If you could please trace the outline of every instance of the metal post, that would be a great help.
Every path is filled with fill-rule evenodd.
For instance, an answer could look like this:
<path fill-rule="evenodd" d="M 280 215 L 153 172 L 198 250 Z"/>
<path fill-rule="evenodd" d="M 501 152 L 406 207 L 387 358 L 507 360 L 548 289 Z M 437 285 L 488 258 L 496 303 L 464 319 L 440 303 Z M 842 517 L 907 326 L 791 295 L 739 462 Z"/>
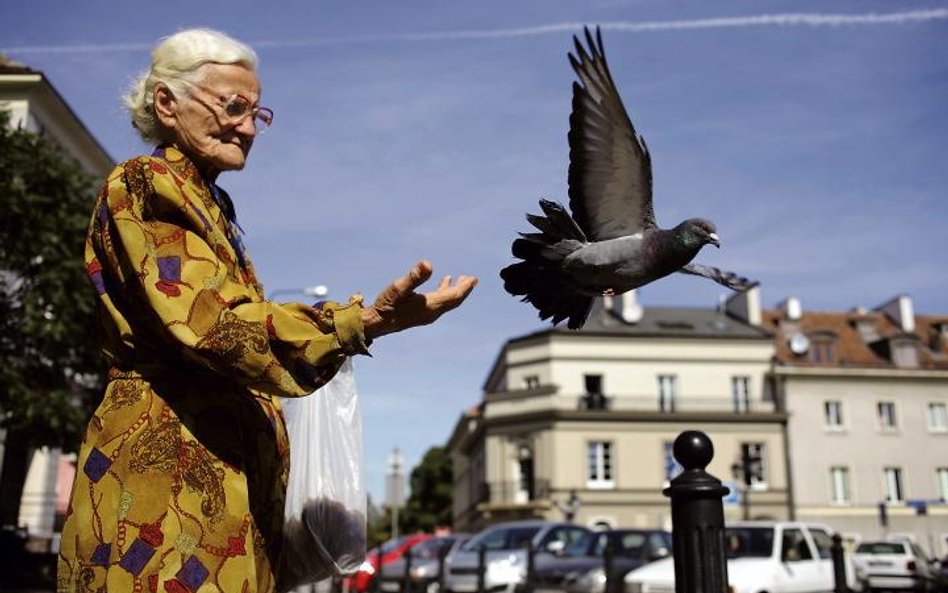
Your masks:
<path fill-rule="evenodd" d="M 606 534 L 607 542 L 603 559 L 605 579 L 604 589 L 604 593 L 615 593 L 618 589 L 615 582 L 614 565 L 614 549 L 612 541 L 611 541 Z"/>
<path fill-rule="evenodd" d="M 834 593 L 851 593 L 847 583 L 846 574 L 845 555 L 842 543 L 842 537 L 838 534 L 834 534 L 832 537 L 831 555 L 833 563 L 834 577 Z"/>
<path fill-rule="evenodd" d="M 382 548 L 382 544 L 380 544 L 376 549 L 376 571 L 370 582 L 370 588 L 373 593 L 379 593 L 380 589 L 380 582 L 381 576 L 383 555 Z"/>
<path fill-rule="evenodd" d="M 413 550 L 410 548 L 404 553 L 404 566 L 402 590 L 403 593 L 411 593 L 411 574 L 412 554 Z"/>
<path fill-rule="evenodd" d="M 444 574 L 446 557 L 451 549 L 451 544 L 443 546 L 439 551 L 438 556 L 438 574 L 437 578 L 438 586 L 438 592 L 440 593 L 444 591 Z"/>
<path fill-rule="evenodd" d="M 483 544 L 478 547 L 477 585 L 477 593 L 485 593 L 485 564 L 486 549 Z"/>
<path fill-rule="evenodd" d="M 524 593 L 533 593 L 536 578 L 535 565 L 534 551 L 531 540 L 524 543 L 526 558 L 526 572 L 525 581 L 523 589 Z"/>
<path fill-rule="evenodd" d="M 701 431 L 684 431 L 676 439 L 673 446 L 674 457 L 684 469 L 662 493 L 671 500 L 676 593 L 720 593 L 727 590 L 728 584 L 724 545 L 724 518 L 722 497 L 729 491 L 718 479 L 704 471 L 714 454 L 712 441 Z"/>

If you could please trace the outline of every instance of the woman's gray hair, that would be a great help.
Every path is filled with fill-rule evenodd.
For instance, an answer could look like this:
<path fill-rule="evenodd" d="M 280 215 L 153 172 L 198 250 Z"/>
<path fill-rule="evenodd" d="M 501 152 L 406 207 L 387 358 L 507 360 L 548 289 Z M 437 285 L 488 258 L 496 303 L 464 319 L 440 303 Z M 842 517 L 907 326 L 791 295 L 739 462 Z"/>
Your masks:
<path fill-rule="evenodd" d="M 151 67 L 134 80 L 123 101 L 131 116 L 133 125 L 146 143 L 159 143 L 165 139 L 165 130 L 156 117 L 154 106 L 154 92 L 157 85 L 164 84 L 177 96 L 183 96 L 186 92 L 187 83 L 198 82 L 200 67 L 207 63 L 224 64 L 240 64 L 252 70 L 256 69 L 258 59 L 255 52 L 248 46 L 216 30 L 198 28 L 184 30 L 162 39 L 151 52 Z"/>

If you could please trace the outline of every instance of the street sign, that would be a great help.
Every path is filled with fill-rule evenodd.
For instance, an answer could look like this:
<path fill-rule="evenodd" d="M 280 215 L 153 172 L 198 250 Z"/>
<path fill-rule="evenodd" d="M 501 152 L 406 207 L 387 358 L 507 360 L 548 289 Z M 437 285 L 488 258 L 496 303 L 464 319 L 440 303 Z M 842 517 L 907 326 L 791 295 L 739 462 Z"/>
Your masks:
<path fill-rule="evenodd" d="M 729 490 L 728 494 L 723 497 L 722 502 L 726 505 L 735 505 L 740 504 L 740 490 L 737 482 L 733 481 L 728 481 L 723 483 Z"/>

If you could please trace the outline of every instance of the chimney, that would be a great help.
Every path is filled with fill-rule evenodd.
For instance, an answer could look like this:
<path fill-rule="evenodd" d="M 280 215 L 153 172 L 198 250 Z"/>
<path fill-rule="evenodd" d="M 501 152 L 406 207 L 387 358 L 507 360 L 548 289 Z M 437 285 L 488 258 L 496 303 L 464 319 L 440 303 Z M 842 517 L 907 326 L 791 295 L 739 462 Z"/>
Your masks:
<path fill-rule="evenodd" d="M 875 309 L 883 312 L 899 325 L 903 332 L 908 333 L 914 333 L 915 329 L 915 320 L 912 299 L 907 295 L 899 295 Z"/>
<path fill-rule="evenodd" d="M 613 311 L 612 312 L 626 323 L 630 324 L 634 324 L 642 319 L 644 312 L 643 307 L 637 303 L 637 297 L 636 290 L 633 289 L 619 295 L 610 297 L 605 297 L 605 306 Z"/>
<path fill-rule="evenodd" d="M 788 297 L 777 306 L 784 314 L 786 319 L 790 321 L 799 321 L 802 317 L 802 308 L 800 300 L 795 297 Z"/>
<path fill-rule="evenodd" d="M 759 284 L 748 290 L 741 292 L 736 292 L 727 299 L 724 305 L 725 311 L 729 314 L 751 325 L 760 326 L 762 322 Z"/>

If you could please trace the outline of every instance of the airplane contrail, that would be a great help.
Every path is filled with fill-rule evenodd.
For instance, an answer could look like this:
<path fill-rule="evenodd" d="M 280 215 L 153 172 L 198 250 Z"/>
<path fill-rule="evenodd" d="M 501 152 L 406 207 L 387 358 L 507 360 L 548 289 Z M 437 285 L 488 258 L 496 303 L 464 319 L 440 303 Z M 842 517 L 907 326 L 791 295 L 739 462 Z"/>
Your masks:
<path fill-rule="evenodd" d="M 646 32 L 733 28 L 802 26 L 809 27 L 832 27 L 907 24 L 943 20 L 948 20 L 948 8 L 940 8 L 887 13 L 838 14 L 808 13 L 787 13 L 696 19 L 635 22 L 623 21 L 608 21 L 597 24 L 604 30 L 639 33 Z M 565 22 L 529 27 L 502 29 L 464 30 L 384 35 L 375 35 L 293 40 L 265 40 L 251 41 L 250 45 L 256 48 L 285 48 L 367 43 L 469 40 L 525 37 L 577 31 L 588 24 L 579 22 Z M 80 53 L 126 51 L 149 51 L 154 45 L 150 43 L 43 45 L 0 48 L 4 53 Z"/>

